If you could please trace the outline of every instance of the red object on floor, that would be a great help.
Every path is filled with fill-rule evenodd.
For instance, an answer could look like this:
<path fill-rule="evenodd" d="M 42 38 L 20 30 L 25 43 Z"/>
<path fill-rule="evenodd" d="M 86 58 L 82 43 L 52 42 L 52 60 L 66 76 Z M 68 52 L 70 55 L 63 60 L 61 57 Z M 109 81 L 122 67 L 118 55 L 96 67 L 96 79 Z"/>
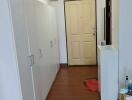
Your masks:
<path fill-rule="evenodd" d="M 92 92 L 99 92 L 99 86 L 98 88 L 99 83 L 98 80 L 94 79 L 87 79 L 89 80 L 85 80 L 85 84 L 88 90 Z"/>

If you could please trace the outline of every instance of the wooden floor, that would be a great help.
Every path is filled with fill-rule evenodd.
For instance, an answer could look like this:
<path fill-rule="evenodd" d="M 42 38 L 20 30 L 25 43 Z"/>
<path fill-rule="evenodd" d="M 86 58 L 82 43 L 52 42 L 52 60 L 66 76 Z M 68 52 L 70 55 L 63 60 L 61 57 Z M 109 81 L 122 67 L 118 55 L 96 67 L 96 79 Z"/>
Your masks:
<path fill-rule="evenodd" d="M 56 79 L 46 100 L 99 100 L 99 94 L 94 92 L 89 92 L 86 88 L 83 83 L 84 81 L 85 80 L 91 78 L 97 78 L 98 73 L 97 68 L 96 66 L 89 66 L 91 67 L 85 66 L 86 67 L 79 66 L 81 67 L 73 67 L 65 68 L 61 68 L 59 73 L 58 74 Z"/>

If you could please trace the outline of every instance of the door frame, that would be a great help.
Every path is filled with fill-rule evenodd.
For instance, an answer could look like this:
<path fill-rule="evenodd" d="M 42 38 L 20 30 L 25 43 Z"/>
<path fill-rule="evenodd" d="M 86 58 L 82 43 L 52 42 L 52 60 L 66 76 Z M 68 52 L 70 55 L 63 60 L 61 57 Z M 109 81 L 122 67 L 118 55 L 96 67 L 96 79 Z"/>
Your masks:
<path fill-rule="evenodd" d="M 66 11 L 65 2 L 72 1 L 81 1 L 79 0 L 64 0 L 63 5 L 64 3 L 64 12 L 65 26 L 65 32 L 66 40 L 66 44 L 67 58 L 67 65 L 68 63 L 68 45 L 67 41 L 68 41 L 67 33 L 66 20 Z M 97 0 L 95 0 L 95 15 L 96 19 L 95 17 L 96 27 L 96 65 L 98 65 L 98 59 L 97 46 Z M 94 65 L 87 65 L 90 66 L 96 66 Z"/>

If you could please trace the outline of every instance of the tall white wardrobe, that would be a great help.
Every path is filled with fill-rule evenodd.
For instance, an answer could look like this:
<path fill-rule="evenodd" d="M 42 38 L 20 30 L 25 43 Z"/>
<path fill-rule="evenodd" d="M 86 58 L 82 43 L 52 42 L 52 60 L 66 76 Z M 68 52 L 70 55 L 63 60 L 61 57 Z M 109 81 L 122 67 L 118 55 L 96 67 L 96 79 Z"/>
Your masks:
<path fill-rule="evenodd" d="M 54 7 L 53 7 L 46 2 L 48 1 L 41 2 L 38 0 L 0 0 L 0 100 L 44 100 L 49 91 L 53 81 L 59 68 L 58 41 L 58 35 L 57 28 L 55 11 Z"/>

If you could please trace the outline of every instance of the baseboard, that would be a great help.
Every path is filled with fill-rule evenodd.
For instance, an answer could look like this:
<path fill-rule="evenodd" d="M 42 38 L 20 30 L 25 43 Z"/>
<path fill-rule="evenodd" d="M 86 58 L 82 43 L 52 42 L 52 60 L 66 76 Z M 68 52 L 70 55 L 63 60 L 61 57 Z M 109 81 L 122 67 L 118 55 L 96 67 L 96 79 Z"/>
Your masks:
<path fill-rule="evenodd" d="M 46 97 L 46 100 L 47 100 L 47 99 L 49 96 L 53 86 L 54 85 L 58 75 L 60 71 L 61 67 L 59 65 L 59 68 L 54 79 L 53 83 L 52 84 Z"/>
<path fill-rule="evenodd" d="M 64 68 L 68 67 L 68 64 L 66 63 L 61 63 L 60 66 L 60 68 Z"/>
<path fill-rule="evenodd" d="M 58 75 L 62 67 L 63 68 L 67 68 L 68 66 L 68 64 L 66 63 L 61 63 L 59 67 L 59 70 L 58 71 L 52 84 L 47 96 L 46 95 L 46 100 L 48 98 L 52 89 L 53 85 L 54 85 Z"/>
<path fill-rule="evenodd" d="M 63 63 L 65 64 L 66 63 L 68 62 L 67 59 L 68 58 L 63 57 L 60 58 L 60 63 L 64 64 Z"/>

